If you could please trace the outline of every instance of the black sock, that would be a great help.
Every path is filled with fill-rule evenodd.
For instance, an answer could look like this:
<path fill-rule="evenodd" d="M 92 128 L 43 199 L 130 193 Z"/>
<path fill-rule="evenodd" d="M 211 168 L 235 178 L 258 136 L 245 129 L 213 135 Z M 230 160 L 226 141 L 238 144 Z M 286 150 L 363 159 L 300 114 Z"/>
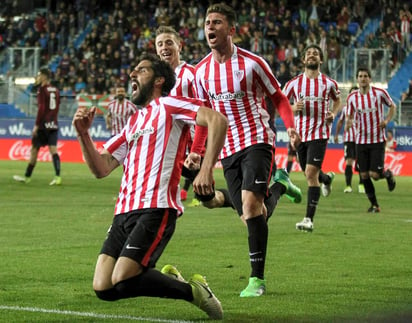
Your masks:
<path fill-rule="evenodd" d="M 181 299 L 191 302 L 193 298 L 192 288 L 190 284 L 178 281 L 178 280 L 171 278 L 154 269 L 150 269 L 137 276 L 136 276 L 117 283 L 114 287 L 122 298 L 128 298 L 141 296 L 170 298 L 175 299 Z"/>
<path fill-rule="evenodd" d="M 33 169 L 34 171 L 35 163 L 34 165 L 30 164 L 29 163 L 26 169 L 25 176 L 26 177 L 31 177 L 32 175 Z"/>
<path fill-rule="evenodd" d="M 269 197 L 265 198 L 264 202 L 267 209 L 267 222 L 273 213 L 282 194 L 283 195 L 286 191 L 286 189 L 284 185 L 278 182 L 276 182 L 270 187 Z"/>
<path fill-rule="evenodd" d="M 293 165 L 293 161 L 288 161 L 287 163 L 287 167 L 286 168 L 288 173 L 290 173 L 291 170 Z"/>
<path fill-rule="evenodd" d="M 191 180 L 187 178 L 186 179 L 185 177 L 184 182 L 183 190 L 188 191 L 190 187 L 191 183 Z"/>
<path fill-rule="evenodd" d="M 249 252 L 250 261 L 252 270 L 251 277 L 256 277 L 260 279 L 264 279 L 264 271 L 267 245 L 268 235 L 268 228 L 267 224 L 263 215 L 259 215 L 259 216 L 246 220 L 248 230 Z"/>
<path fill-rule="evenodd" d="M 353 170 L 351 165 L 346 165 L 345 170 L 345 176 L 346 186 L 351 186 L 352 184 L 352 182 Z"/>
<path fill-rule="evenodd" d="M 366 179 L 363 179 L 363 183 L 365 188 L 365 192 L 372 206 L 379 206 L 377 200 L 375 193 L 375 189 L 373 184 L 370 178 Z"/>
<path fill-rule="evenodd" d="M 331 182 L 331 178 L 321 170 L 320 171 L 319 176 L 318 178 L 320 183 L 322 183 L 326 185 L 330 184 Z"/>
<path fill-rule="evenodd" d="M 56 176 L 60 176 L 60 158 L 58 154 L 56 153 L 57 154 L 53 154 L 52 158 Z"/>
<path fill-rule="evenodd" d="M 320 196 L 320 187 L 316 186 L 310 186 L 312 187 L 308 187 L 308 194 L 307 192 L 308 197 L 307 204 L 306 217 L 310 218 L 313 221 Z"/>
<path fill-rule="evenodd" d="M 95 291 L 97 297 L 102 300 L 109 301 L 115 301 L 121 299 L 121 297 L 118 291 L 113 287 L 113 288 L 107 290 L 99 291 Z"/>

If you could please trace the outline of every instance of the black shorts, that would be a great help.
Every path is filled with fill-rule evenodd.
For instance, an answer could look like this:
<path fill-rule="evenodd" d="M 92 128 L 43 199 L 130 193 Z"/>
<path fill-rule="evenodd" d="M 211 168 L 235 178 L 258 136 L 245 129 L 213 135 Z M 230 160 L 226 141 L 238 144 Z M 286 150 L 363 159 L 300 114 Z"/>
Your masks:
<path fill-rule="evenodd" d="M 305 142 L 301 142 L 297 148 L 297 154 L 302 171 L 306 169 L 306 165 L 309 164 L 317 167 L 321 169 L 325 154 L 327 145 L 327 139 L 321 139 Z"/>
<path fill-rule="evenodd" d="M 356 146 L 355 142 L 344 142 L 344 156 L 345 160 L 350 159 L 356 159 Z"/>
<path fill-rule="evenodd" d="M 368 144 L 360 144 L 356 146 L 357 156 L 357 161 L 359 168 L 359 172 L 367 172 L 372 171 L 378 173 L 383 173 L 385 154 L 385 143 L 384 143 Z"/>
<path fill-rule="evenodd" d="M 269 144 L 255 144 L 222 160 L 221 161 L 228 188 L 233 204 L 239 215 L 243 215 L 242 206 L 242 190 L 246 190 L 254 192 L 259 192 L 266 196 L 268 195 L 268 187 L 270 180 L 272 169 L 272 165 L 274 165 L 274 150 Z"/>
<path fill-rule="evenodd" d="M 57 145 L 58 135 L 58 130 L 50 130 L 40 129 L 37 131 L 37 135 L 32 137 L 32 145 L 37 148 L 39 148 L 47 145 L 48 146 L 55 146 Z"/>
<path fill-rule="evenodd" d="M 177 211 L 173 209 L 142 209 L 122 214 L 116 215 L 113 220 L 112 224 L 108 231 L 107 237 L 99 253 L 108 255 L 116 259 L 121 256 L 130 258 L 141 264 L 144 267 L 155 267 L 156 263 L 172 236 L 175 230 L 177 215 Z"/>

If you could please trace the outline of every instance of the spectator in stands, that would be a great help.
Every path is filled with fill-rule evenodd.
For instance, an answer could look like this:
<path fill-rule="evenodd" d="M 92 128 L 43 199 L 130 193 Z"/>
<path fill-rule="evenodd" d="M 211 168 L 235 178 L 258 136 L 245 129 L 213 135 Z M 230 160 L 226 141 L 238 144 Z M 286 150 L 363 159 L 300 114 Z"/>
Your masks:
<path fill-rule="evenodd" d="M 401 45 L 403 49 L 407 52 L 411 51 L 410 50 L 411 27 L 410 27 L 412 16 L 410 12 L 408 11 L 401 10 L 401 22 L 400 26 L 401 36 Z"/>

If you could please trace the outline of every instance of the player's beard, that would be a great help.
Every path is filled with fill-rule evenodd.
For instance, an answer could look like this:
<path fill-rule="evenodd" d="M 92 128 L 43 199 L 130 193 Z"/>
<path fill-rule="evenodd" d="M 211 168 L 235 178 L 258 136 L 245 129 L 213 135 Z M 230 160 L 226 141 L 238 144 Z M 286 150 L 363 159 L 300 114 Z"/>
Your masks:
<path fill-rule="evenodd" d="M 153 77 L 149 82 L 141 86 L 140 85 L 139 94 L 135 97 L 133 97 L 133 103 L 138 106 L 141 106 L 147 103 L 148 103 L 152 96 L 154 87 L 155 78 Z"/>
<path fill-rule="evenodd" d="M 306 65 L 306 68 L 312 70 L 318 70 L 319 66 L 319 63 L 310 63 Z"/>

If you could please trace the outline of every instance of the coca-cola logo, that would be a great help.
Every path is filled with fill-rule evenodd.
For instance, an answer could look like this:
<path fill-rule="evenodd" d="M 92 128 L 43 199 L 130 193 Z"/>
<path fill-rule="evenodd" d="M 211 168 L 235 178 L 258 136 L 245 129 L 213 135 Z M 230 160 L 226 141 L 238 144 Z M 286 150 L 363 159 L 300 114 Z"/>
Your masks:
<path fill-rule="evenodd" d="M 399 153 L 386 153 L 385 155 L 384 168 L 386 169 L 390 168 L 394 175 L 400 175 L 403 167 L 403 163 L 401 161 L 406 158 L 406 155 L 402 153 L 398 152 Z M 344 173 L 345 167 L 346 165 L 344 157 L 342 157 L 339 162 L 339 171 L 343 173 Z M 355 163 L 354 162 L 353 167 L 355 167 Z"/>
<path fill-rule="evenodd" d="M 29 160 L 30 158 L 31 145 L 29 144 L 25 144 L 24 141 L 18 140 L 10 147 L 9 154 L 9 159 L 12 160 Z M 48 149 L 48 147 L 42 147 L 39 151 L 37 159 L 39 161 L 51 161 L 52 159 Z M 62 154 L 62 149 L 64 145 L 64 143 L 59 142 L 57 145 L 58 154 L 61 156 Z"/>

